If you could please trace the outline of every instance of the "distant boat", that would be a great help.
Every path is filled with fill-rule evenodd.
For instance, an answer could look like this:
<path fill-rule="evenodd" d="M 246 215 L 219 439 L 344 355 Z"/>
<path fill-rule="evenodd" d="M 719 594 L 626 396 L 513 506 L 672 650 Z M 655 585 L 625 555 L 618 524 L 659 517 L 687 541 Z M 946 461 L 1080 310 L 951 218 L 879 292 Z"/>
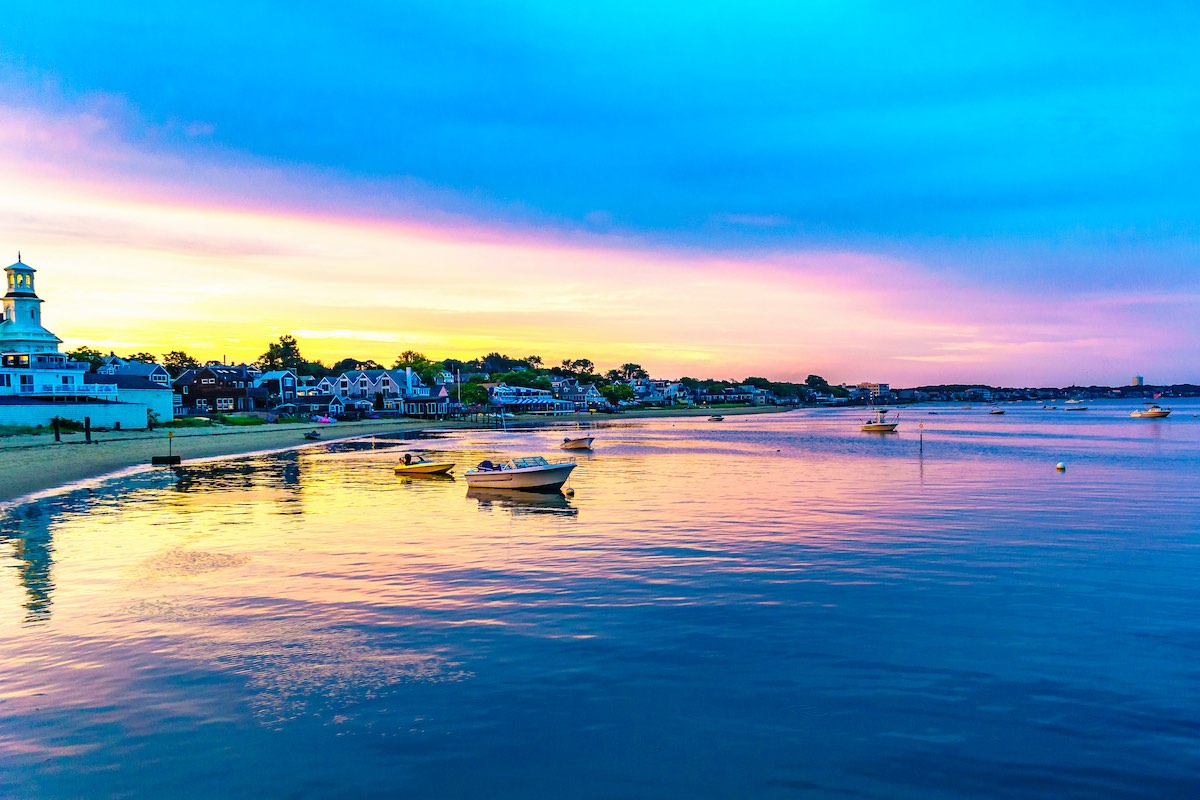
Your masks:
<path fill-rule="evenodd" d="M 1171 409 L 1164 409 L 1153 403 L 1147 403 L 1148 408 L 1135 410 L 1130 413 L 1130 417 L 1135 418 L 1164 418 L 1170 415 Z"/>
<path fill-rule="evenodd" d="M 1042 408 L 1044 410 L 1057 410 L 1057 406 L 1053 405 L 1043 405 Z"/>
<path fill-rule="evenodd" d="M 568 450 L 590 450 L 594 441 L 594 437 L 582 437 L 574 438 L 566 437 L 560 447 L 561 449 Z"/>
<path fill-rule="evenodd" d="M 496 464 L 488 460 L 483 461 L 476 467 L 463 474 L 469 488 L 508 489 L 531 491 L 552 491 L 561 488 L 577 465 L 573 460 L 550 462 L 539 456 L 512 458 L 501 464 Z"/>
<path fill-rule="evenodd" d="M 1082 411 L 1086 411 L 1088 407 L 1084 405 L 1074 405 L 1063 410 L 1071 412 Z M 1067 401 L 1069 403 L 1073 401 Z M 1077 402 L 1082 402 L 1080 401 L 1074 401 Z"/>
<path fill-rule="evenodd" d="M 1084 402 L 1082 399 L 1075 398 L 1071 398 L 1066 400 L 1066 404 L 1080 404 Z"/>
<path fill-rule="evenodd" d="M 1002 415 L 1006 413 L 1004 409 L 995 408 L 991 409 L 987 412 L 991 415 Z"/>
<path fill-rule="evenodd" d="M 717 414 L 718 415 L 713 415 L 708 418 L 708 421 L 719 422 L 725 420 L 724 416 Z"/>
<path fill-rule="evenodd" d="M 875 412 L 875 417 L 872 419 L 863 420 L 861 425 L 860 430 L 864 432 L 894 432 L 898 426 L 898 416 L 896 421 L 886 421 L 887 409 L 880 409 Z"/>

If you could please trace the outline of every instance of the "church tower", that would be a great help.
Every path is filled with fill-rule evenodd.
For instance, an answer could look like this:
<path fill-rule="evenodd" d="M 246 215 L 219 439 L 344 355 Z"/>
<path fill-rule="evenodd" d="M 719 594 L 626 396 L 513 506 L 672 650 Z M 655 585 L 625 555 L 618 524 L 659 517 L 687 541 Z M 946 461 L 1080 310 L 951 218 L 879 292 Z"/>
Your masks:
<path fill-rule="evenodd" d="M 17 262 L 6 268 L 7 292 L 3 298 L 3 311 L 0 317 L 0 353 L 57 353 L 61 340 L 41 326 L 41 305 L 43 301 L 36 295 L 34 285 L 35 270 L 22 262 L 19 253 Z"/>

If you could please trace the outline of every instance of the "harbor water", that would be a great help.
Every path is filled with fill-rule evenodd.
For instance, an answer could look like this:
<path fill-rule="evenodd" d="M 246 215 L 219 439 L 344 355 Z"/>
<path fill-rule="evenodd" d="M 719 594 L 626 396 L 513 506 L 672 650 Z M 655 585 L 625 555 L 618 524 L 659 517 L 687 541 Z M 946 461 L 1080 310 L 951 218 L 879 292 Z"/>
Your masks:
<path fill-rule="evenodd" d="M 450 432 L 413 439 L 380 438 L 145 472 L 96 482 L 0 511 L 0 797 L 13 798 L 134 797 L 417 798 L 1200 798 L 1200 404 L 1179 401 L 1169 419 L 1130 420 L 1131 403 L 1093 402 L 1084 413 L 1017 403 L 992 416 L 984 406 L 902 408 L 896 434 L 863 434 L 854 410 L 814 410 L 725 418 L 598 419 L 593 453 L 556 450 L 577 427 Z M 570 455 L 578 460 L 569 497 L 468 491 L 461 479 L 398 478 L 392 468 L 403 453 L 420 451 L 457 462 L 457 473 L 485 458 Z"/>

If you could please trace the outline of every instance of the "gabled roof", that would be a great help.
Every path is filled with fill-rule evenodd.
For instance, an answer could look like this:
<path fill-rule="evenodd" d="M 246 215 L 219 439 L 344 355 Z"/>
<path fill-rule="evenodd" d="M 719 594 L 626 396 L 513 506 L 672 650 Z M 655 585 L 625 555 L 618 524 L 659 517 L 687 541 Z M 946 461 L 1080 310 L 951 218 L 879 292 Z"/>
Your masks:
<path fill-rule="evenodd" d="M 169 392 L 172 390 L 160 384 L 153 382 L 142 376 L 122 374 L 109 375 L 105 374 L 88 373 L 83 376 L 83 382 L 87 384 L 114 385 L 121 389 L 139 389 Z"/>
<path fill-rule="evenodd" d="M 113 375 L 124 375 L 145 377 L 160 371 L 166 373 L 165 368 L 157 364 L 150 364 L 139 362 L 124 362 L 122 363 L 110 365 L 110 368 L 114 370 Z"/>

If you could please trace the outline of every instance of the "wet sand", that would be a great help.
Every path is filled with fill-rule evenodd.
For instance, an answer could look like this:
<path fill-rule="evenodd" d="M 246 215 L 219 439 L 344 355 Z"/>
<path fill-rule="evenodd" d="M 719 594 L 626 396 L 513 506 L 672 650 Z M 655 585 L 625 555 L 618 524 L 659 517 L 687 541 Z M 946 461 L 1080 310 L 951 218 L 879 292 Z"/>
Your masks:
<path fill-rule="evenodd" d="M 86 444 L 82 433 L 64 435 L 58 444 L 51 433 L 0 437 L 0 504 L 75 482 L 150 463 L 151 457 L 168 454 L 168 431 L 173 433 L 172 452 L 186 461 L 313 445 L 303 439 L 304 432 L 319 428 L 325 441 L 409 431 L 480 427 L 472 422 L 413 420 L 372 420 L 319 426 L 311 423 L 275 424 L 248 427 L 216 426 L 209 428 L 158 429 L 154 431 L 110 431 L 93 433 L 93 444 Z M 654 416 L 708 416 L 716 412 L 726 416 L 783 411 L 772 406 L 724 409 L 641 410 L 614 415 L 586 413 L 548 417 L 525 415 L 509 421 L 514 427 L 570 422 L 594 422 Z"/>

